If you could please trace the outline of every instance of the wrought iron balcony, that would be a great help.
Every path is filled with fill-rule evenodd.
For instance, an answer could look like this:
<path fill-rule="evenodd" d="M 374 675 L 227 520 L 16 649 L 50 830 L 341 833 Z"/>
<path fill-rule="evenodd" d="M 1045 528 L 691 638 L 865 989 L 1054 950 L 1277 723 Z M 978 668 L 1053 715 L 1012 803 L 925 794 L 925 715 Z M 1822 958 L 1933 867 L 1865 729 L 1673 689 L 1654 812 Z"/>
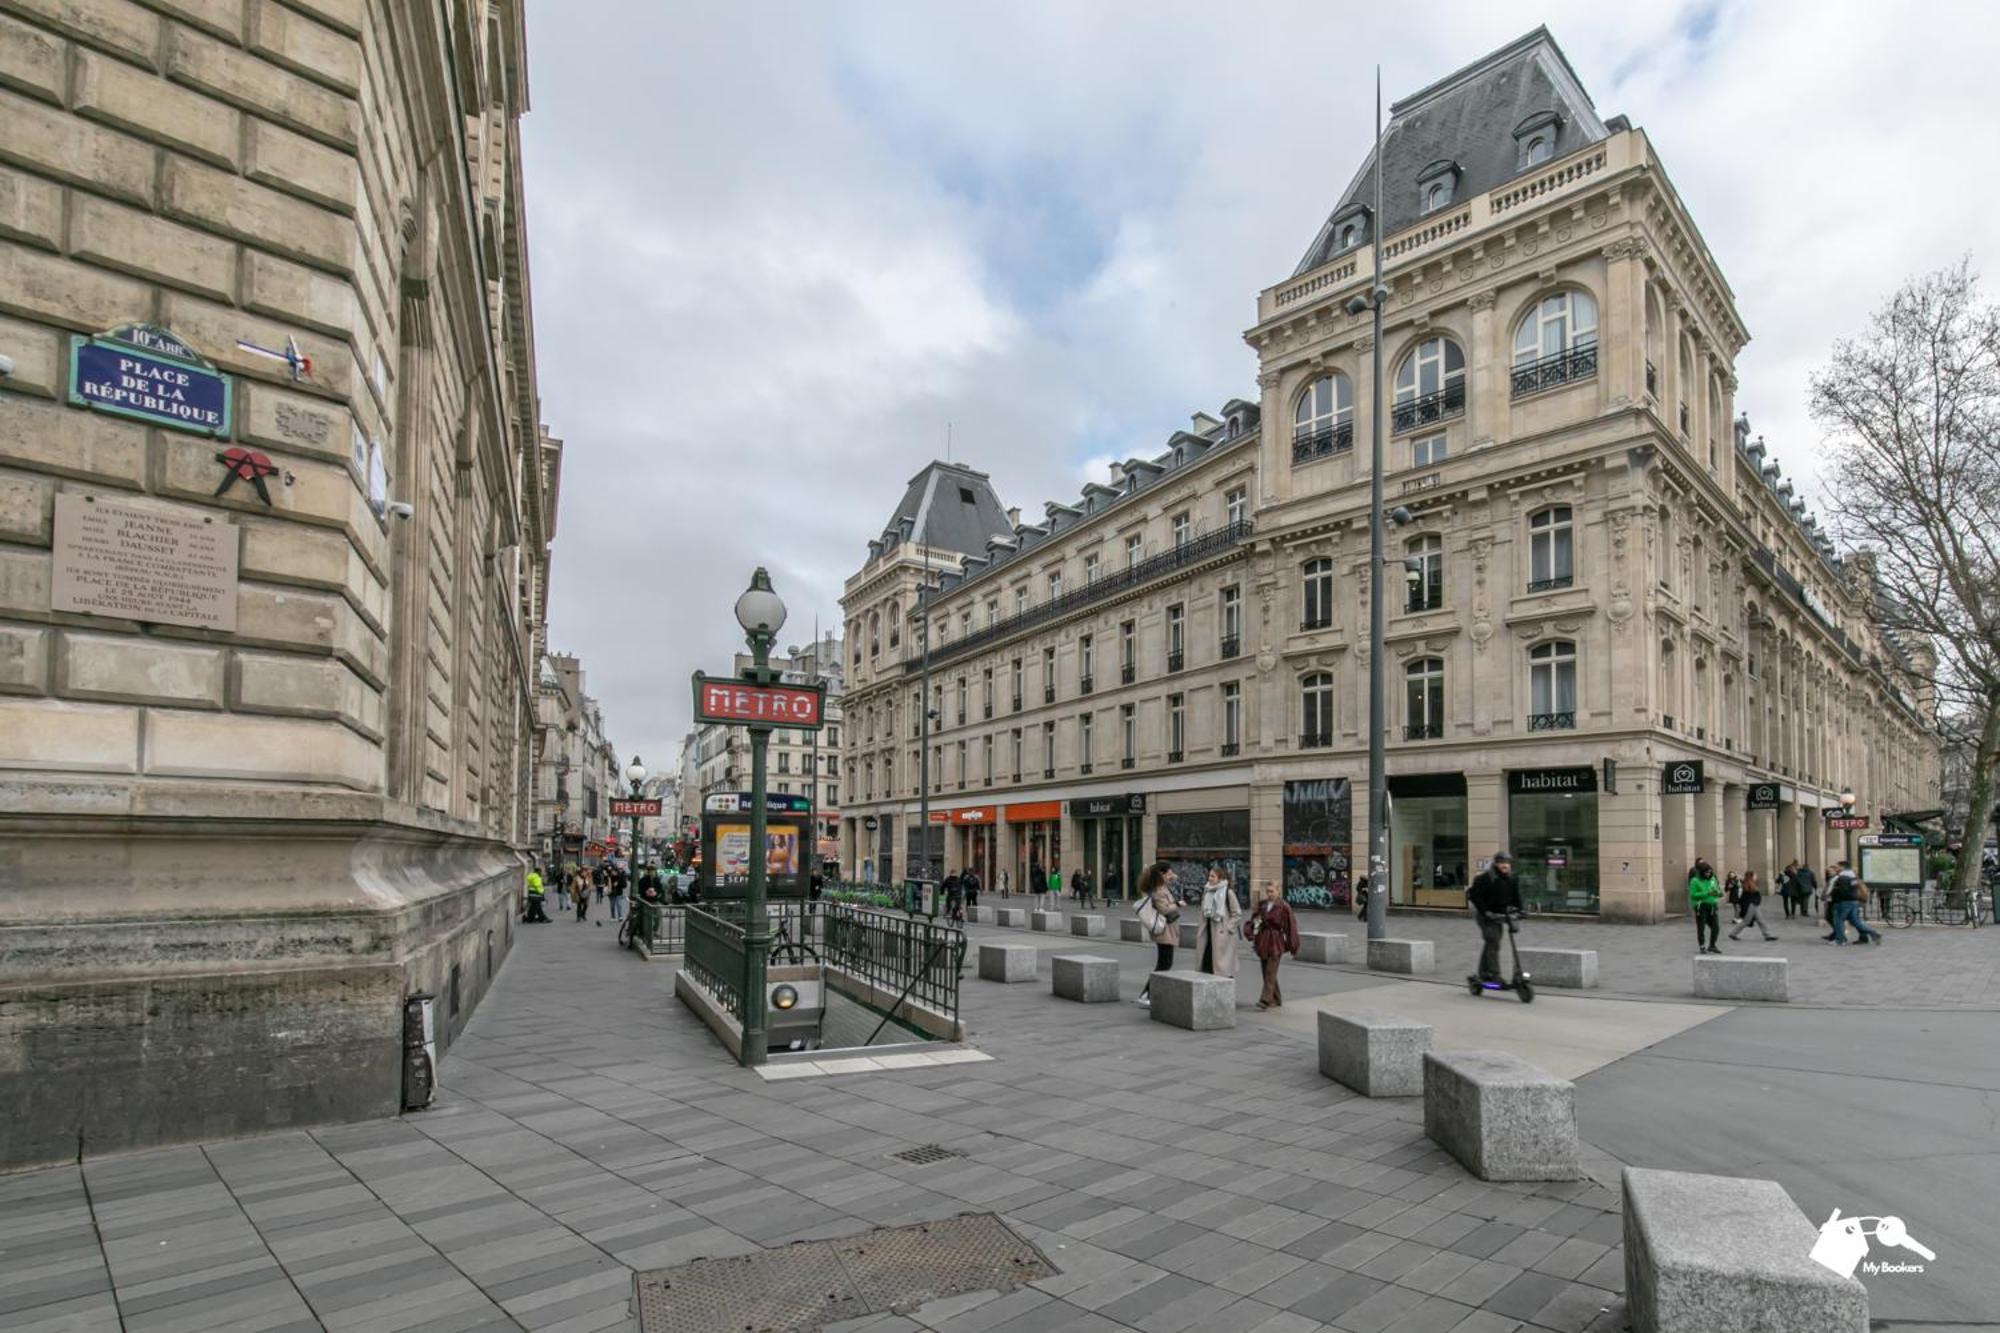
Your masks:
<path fill-rule="evenodd" d="M 1127 662 L 1121 666 L 1121 681 L 1125 684 L 1130 684 L 1134 682 L 1136 675 L 1135 663 Z"/>
<path fill-rule="evenodd" d="M 1225 741 L 1220 746 L 1220 752 L 1223 757 L 1233 757 L 1238 755 L 1240 751 L 1240 744 L 1235 741 Z"/>
<path fill-rule="evenodd" d="M 1332 734 L 1329 729 L 1319 731 L 1305 731 L 1300 733 L 1298 741 L 1300 748 L 1325 748 L 1330 746 L 1332 742 Z"/>
<path fill-rule="evenodd" d="M 1184 653 L 1180 651 L 1169 652 L 1167 659 L 1167 671 L 1176 673 L 1184 668 Z"/>
<path fill-rule="evenodd" d="M 1428 395 L 1396 403 L 1392 410 L 1392 433 L 1400 433 L 1453 418 L 1463 413 L 1466 399 L 1465 380 L 1461 378 Z"/>
<path fill-rule="evenodd" d="M 1671 731 L 1676 729 L 1676 720 L 1673 714 L 1662 714 L 1662 722 L 1664 729 Z"/>
<path fill-rule="evenodd" d="M 1442 603 L 1441 589 L 1435 593 L 1420 588 L 1410 592 L 1406 600 L 1406 612 L 1413 613 L 1439 609 Z"/>
<path fill-rule="evenodd" d="M 1565 574 L 1541 579 L 1531 580 L 1527 585 L 1526 591 L 1530 594 L 1571 587 L 1574 581 L 1573 574 Z"/>
<path fill-rule="evenodd" d="M 1531 732 L 1573 729 L 1576 725 L 1574 709 L 1569 711 L 1531 714 L 1528 717 L 1528 727 Z"/>
<path fill-rule="evenodd" d="M 1044 779 L 1047 780 L 1053 779 L 1055 775 L 1055 771 L 1053 767 L 1046 767 L 1043 771 Z"/>
<path fill-rule="evenodd" d="M 1056 696 L 1056 688 L 1052 685 L 1046 685 L 1043 694 L 1045 704 L 1055 702 Z"/>
<path fill-rule="evenodd" d="M 1226 554 L 1248 540 L 1255 528 L 1252 519 L 1241 519 L 1155 554 L 1124 569 L 1100 577 L 965 636 L 948 645 L 934 645 L 930 656 L 934 667 L 940 660 L 953 658 L 1128 591 L 1186 567 Z M 921 669 L 921 661 L 905 662 L 905 671 L 913 674 Z"/>
<path fill-rule="evenodd" d="M 1318 616 L 1308 616 L 1302 619 L 1299 627 L 1301 632 L 1307 632 L 1321 630 L 1330 628 L 1332 623 L 1330 613 Z"/>
<path fill-rule="evenodd" d="M 962 791 L 966 790 L 967 784 L 965 780 L 962 778 L 957 781 L 956 786 L 957 790 Z"/>
<path fill-rule="evenodd" d="M 1017 712 L 1022 711 L 1023 701 L 1023 697 L 1019 694 L 1015 694 L 1012 698 L 1012 711 Z"/>
<path fill-rule="evenodd" d="M 1093 771 L 1093 764 L 1089 761 L 1082 761 L 1079 766 L 1079 770 L 1082 775 L 1090 775 Z"/>
<path fill-rule="evenodd" d="M 1018 784 L 1022 781 L 1022 775 L 1020 771 L 1017 771 L 1013 773 L 1011 780 L 1013 783 Z"/>
<path fill-rule="evenodd" d="M 983 718 L 989 721 L 993 715 L 993 703 L 989 700 L 983 704 Z"/>
<path fill-rule="evenodd" d="M 1511 371 L 1512 396 L 1518 398 L 1594 377 L 1598 367 L 1598 349 L 1594 341 L 1530 362 L 1515 365 Z"/>
<path fill-rule="evenodd" d="M 1128 770 L 1135 768 L 1136 761 L 1134 757 L 1127 755 L 1121 761 L 1121 768 Z"/>
<path fill-rule="evenodd" d="M 956 721 L 957 725 L 961 726 L 965 725 L 967 718 L 966 712 L 963 708 L 959 708 L 956 714 Z"/>
<path fill-rule="evenodd" d="M 1441 723 L 1424 722 L 1405 725 L 1403 738 L 1410 741 L 1442 738 L 1443 730 Z"/>
<path fill-rule="evenodd" d="M 1094 678 L 1089 675 L 1082 675 L 1079 680 L 1079 690 L 1080 694 L 1087 695 L 1093 692 L 1094 686 Z"/>
<path fill-rule="evenodd" d="M 1169 751 L 1167 755 L 1167 762 L 1171 764 L 1177 764 L 1182 762 L 1184 757 L 1184 751 L 1178 749 Z"/>
<path fill-rule="evenodd" d="M 1219 654 L 1221 659 L 1226 660 L 1233 659 L 1239 656 L 1240 648 L 1240 639 L 1236 634 L 1222 637 L 1219 646 Z"/>
<path fill-rule="evenodd" d="M 1292 459 L 1295 465 L 1350 451 L 1353 446 L 1353 424 L 1351 419 L 1316 431 L 1295 430 Z"/>

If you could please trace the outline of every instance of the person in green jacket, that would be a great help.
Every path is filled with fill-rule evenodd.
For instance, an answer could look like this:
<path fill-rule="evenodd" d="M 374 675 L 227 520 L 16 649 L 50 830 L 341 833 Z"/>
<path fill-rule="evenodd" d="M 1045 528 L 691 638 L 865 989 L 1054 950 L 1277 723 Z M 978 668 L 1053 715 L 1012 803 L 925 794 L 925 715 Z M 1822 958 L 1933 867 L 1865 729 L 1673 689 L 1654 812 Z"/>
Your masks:
<path fill-rule="evenodd" d="M 537 871 L 529 869 L 525 877 L 525 886 L 527 902 L 524 923 L 548 923 L 544 910 L 545 888 L 542 878 Z"/>
<path fill-rule="evenodd" d="M 1061 873 L 1059 868 L 1051 868 L 1047 876 L 1047 889 L 1052 901 L 1059 907 L 1059 901 L 1063 886 Z"/>
<path fill-rule="evenodd" d="M 1713 868 L 1704 860 L 1698 859 L 1689 876 L 1688 883 L 1689 901 L 1694 914 L 1697 928 L 1698 952 L 1719 954 L 1719 906 L 1720 892 Z"/>

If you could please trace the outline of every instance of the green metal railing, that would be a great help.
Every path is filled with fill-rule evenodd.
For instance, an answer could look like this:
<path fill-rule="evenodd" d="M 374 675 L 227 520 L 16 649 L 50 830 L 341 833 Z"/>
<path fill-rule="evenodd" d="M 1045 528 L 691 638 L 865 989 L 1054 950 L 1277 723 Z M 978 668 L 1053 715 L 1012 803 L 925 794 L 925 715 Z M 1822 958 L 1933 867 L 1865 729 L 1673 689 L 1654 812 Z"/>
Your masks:
<path fill-rule="evenodd" d="M 830 903 L 824 911 L 823 960 L 883 989 L 955 1018 L 958 1012 L 960 975 L 966 948 L 964 932 L 948 924 L 922 917 Z"/>
<path fill-rule="evenodd" d="M 740 1021 L 744 1014 L 742 989 L 745 973 L 745 931 L 742 925 L 725 920 L 703 907 L 684 908 L 685 940 L 683 966 L 692 978 L 710 992 L 726 1010 Z"/>

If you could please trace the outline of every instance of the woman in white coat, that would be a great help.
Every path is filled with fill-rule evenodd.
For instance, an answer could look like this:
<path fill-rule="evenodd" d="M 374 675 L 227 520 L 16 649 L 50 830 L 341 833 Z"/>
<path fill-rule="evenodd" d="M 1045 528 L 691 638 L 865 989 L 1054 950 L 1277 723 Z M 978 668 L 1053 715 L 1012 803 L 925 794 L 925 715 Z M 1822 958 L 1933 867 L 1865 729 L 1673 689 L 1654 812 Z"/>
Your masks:
<path fill-rule="evenodd" d="M 1197 941 L 1200 970 L 1205 973 L 1233 978 L 1236 973 L 1236 944 L 1241 917 L 1241 910 L 1227 874 L 1218 866 L 1211 865 L 1202 891 L 1201 920 Z"/>

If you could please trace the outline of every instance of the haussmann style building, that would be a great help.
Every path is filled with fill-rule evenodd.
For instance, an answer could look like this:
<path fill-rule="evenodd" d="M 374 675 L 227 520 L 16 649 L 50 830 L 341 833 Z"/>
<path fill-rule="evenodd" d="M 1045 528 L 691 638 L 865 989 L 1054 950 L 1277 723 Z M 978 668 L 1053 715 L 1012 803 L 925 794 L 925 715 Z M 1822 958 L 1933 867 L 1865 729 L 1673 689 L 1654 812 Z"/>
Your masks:
<path fill-rule="evenodd" d="M 406 1000 L 434 996 L 434 1052 L 458 1035 L 511 945 L 533 825 L 530 757 L 559 451 L 540 428 L 517 125 L 528 103 L 522 8 L 515 0 L 205 0 L 199 3 L 8 3 L 0 20 L 0 352 L 12 365 L 0 379 L 0 1123 L 0 1169 L 395 1112 L 403 1102 Z"/>
<path fill-rule="evenodd" d="M 1347 304 L 1379 281 L 1386 289 L 1383 397 L 1389 538 L 1387 646 L 1392 902 L 1463 910 L 1465 882 L 1506 846 L 1533 909 L 1647 922 L 1685 910 L 1684 874 L 1695 857 L 1767 876 L 1795 856 L 1825 866 L 1844 846 L 1822 819 L 1848 787 L 1871 820 L 1938 804 L 1932 700 L 1904 683 L 1924 653 L 1877 630 L 1868 560 L 1838 555 L 1735 406 L 1734 358 L 1749 336 L 1725 278 L 1642 129 L 1599 114 L 1550 34 L 1540 29 L 1393 105 L 1382 152 L 1383 217 L 1375 217 L 1372 151 L 1321 224 L 1294 273 L 1260 293 L 1248 340 L 1260 359 L 1256 401 L 1233 400 L 1029 521 L 1005 508 L 984 473 L 941 462 L 920 471 L 844 589 L 848 667 L 842 863 L 882 882 L 910 873 L 928 846 L 930 872 L 975 865 L 988 885 L 1058 866 L 1127 893 L 1148 860 L 1282 882 L 1294 903 L 1344 905 L 1366 848 L 1371 322 Z M 919 827 L 921 774 L 930 780 L 928 845 Z M 1375 227 L 1382 228 L 1383 272 L 1371 268 Z"/>

